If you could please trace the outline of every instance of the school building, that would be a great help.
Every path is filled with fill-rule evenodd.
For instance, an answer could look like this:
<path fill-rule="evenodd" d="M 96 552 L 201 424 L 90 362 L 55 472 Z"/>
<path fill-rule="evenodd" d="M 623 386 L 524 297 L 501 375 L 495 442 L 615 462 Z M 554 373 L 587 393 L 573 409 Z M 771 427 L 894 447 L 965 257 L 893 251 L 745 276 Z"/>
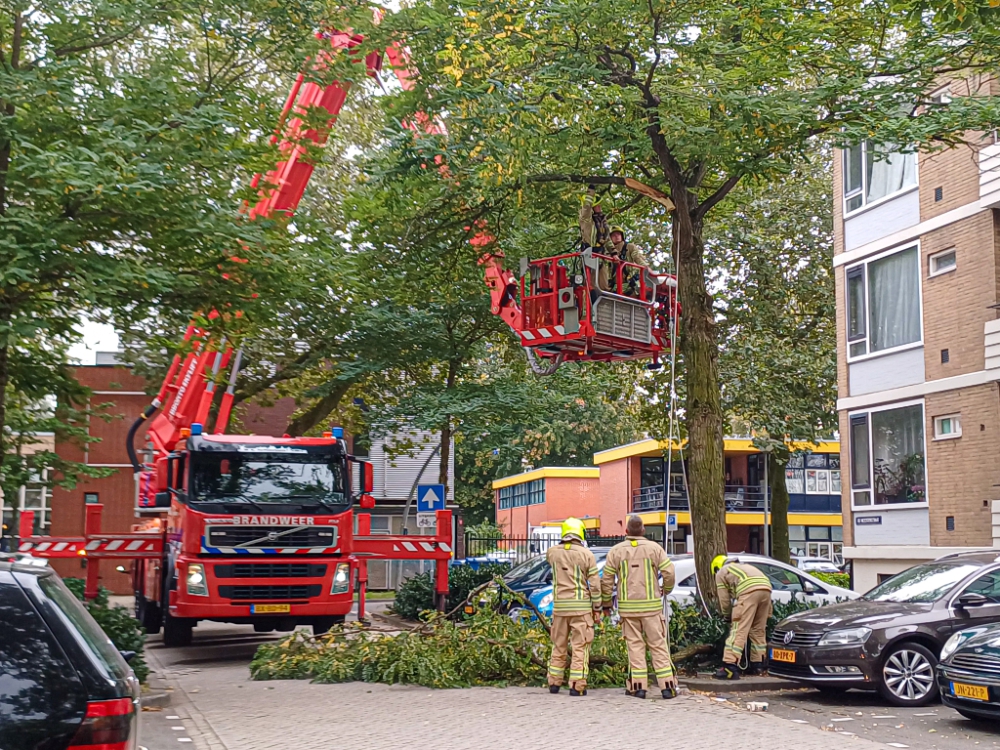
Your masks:
<path fill-rule="evenodd" d="M 497 523 L 512 537 L 528 536 L 532 527 L 555 524 L 571 515 L 583 519 L 588 528 L 603 536 L 623 535 L 627 516 L 634 513 L 642 517 L 651 536 L 662 541 L 666 535 L 668 548 L 678 554 L 690 548 L 692 531 L 690 508 L 685 478 L 686 466 L 675 443 L 668 468 L 668 442 L 648 439 L 595 453 L 592 467 L 544 467 L 494 481 Z M 840 446 L 838 441 L 824 441 L 814 445 L 797 444 L 785 478 L 790 498 L 789 529 L 792 554 L 824 557 L 842 562 L 843 546 L 841 502 Z M 748 438 L 730 437 L 725 439 L 725 460 L 728 549 L 732 552 L 763 553 L 765 529 L 770 525 L 770 504 L 764 456 Z"/>

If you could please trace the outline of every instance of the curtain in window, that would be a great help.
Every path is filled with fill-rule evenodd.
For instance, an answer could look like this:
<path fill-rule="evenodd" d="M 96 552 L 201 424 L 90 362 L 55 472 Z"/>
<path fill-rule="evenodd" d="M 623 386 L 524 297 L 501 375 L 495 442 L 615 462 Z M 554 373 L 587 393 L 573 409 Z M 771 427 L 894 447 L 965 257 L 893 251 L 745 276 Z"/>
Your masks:
<path fill-rule="evenodd" d="M 921 332 L 919 293 L 919 266 L 916 248 L 910 248 L 899 253 L 871 262 L 868 266 L 870 317 L 870 351 L 875 352 L 919 341 Z"/>
<path fill-rule="evenodd" d="M 896 192 L 916 183 L 916 154 L 892 153 L 892 147 L 879 147 L 869 146 L 867 150 L 868 184 L 866 203 L 872 202 Z M 875 160 L 876 151 L 879 155 L 890 154 L 885 158 Z"/>
<path fill-rule="evenodd" d="M 923 407 L 919 404 L 911 406 L 871 413 L 875 491 L 875 504 L 922 502 L 925 497 L 924 450 L 924 426 Z"/>

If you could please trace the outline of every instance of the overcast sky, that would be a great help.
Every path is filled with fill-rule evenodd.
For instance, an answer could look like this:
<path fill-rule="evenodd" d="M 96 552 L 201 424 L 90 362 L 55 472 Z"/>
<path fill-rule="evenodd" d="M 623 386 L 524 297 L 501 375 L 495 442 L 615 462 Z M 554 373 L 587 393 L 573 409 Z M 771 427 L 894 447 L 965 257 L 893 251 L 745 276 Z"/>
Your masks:
<path fill-rule="evenodd" d="M 70 348 L 69 353 L 71 359 L 83 365 L 95 365 L 95 355 L 97 351 L 116 351 L 119 347 L 119 338 L 112 326 L 85 321 L 81 326 L 83 338 L 80 343 Z"/>

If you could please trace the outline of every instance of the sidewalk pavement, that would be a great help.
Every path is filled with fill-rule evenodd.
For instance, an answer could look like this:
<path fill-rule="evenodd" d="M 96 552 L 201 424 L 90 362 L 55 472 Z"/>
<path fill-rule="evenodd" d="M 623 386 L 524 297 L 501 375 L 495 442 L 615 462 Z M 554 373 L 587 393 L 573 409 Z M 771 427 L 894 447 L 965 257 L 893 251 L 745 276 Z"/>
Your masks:
<path fill-rule="evenodd" d="M 887 747 L 844 731 L 825 731 L 761 713 L 750 713 L 709 696 L 687 693 L 672 701 L 628 698 L 621 690 L 594 690 L 587 697 L 570 698 L 566 691 L 554 696 L 539 688 L 480 688 L 461 690 L 433 690 L 419 687 L 358 683 L 322 685 L 301 681 L 250 682 L 247 666 L 221 663 L 195 670 L 178 665 L 159 670 L 176 686 L 172 711 L 178 713 L 197 750 L 270 750 L 293 747 L 297 750 L 366 750 L 396 747 L 431 747 L 437 750 L 555 750 L 577 745 L 602 749 L 667 746 L 689 750 L 757 750 L 842 750 L 847 743 L 859 750 L 877 750 Z"/>

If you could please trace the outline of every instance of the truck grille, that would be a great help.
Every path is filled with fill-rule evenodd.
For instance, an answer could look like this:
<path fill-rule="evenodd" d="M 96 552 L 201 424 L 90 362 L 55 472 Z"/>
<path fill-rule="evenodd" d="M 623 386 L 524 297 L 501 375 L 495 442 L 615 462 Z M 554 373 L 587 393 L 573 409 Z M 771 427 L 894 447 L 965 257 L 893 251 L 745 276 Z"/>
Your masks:
<path fill-rule="evenodd" d="M 294 563 L 290 564 L 274 563 L 234 563 L 214 566 L 215 577 L 220 579 L 271 578 L 297 578 L 324 577 L 328 567 L 324 564 Z"/>
<path fill-rule="evenodd" d="M 286 548 L 335 547 L 337 540 L 337 526 L 311 526 L 289 531 L 289 527 L 273 526 L 215 526 L 207 528 L 207 539 L 209 546 L 215 547 L 276 548 Z M 269 534 L 274 538 L 268 539 Z"/>
<path fill-rule="evenodd" d="M 775 629 L 773 632 L 770 643 L 777 648 L 790 647 L 812 647 L 817 645 L 822 637 L 822 633 L 811 633 L 793 632 L 793 636 L 790 642 L 786 643 L 784 639 L 787 631 Z"/>
<path fill-rule="evenodd" d="M 320 595 L 322 587 L 319 583 L 309 585 L 282 585 L 274 586 L 252 585 L 225 585 L 219 587 L 219 593 L 221 597 L 236 600 L 300 600 L 312 598 Z"/>
<path fill-rule="evenodd" d="M 950 666 L 960 669 L 965 669 L 983 672 L 988 672 L 1000 674 L 1000 657 L 983 654 L 967 653 L 969 654 L 959 654 L 953 657 L 950 661 Z"/>

